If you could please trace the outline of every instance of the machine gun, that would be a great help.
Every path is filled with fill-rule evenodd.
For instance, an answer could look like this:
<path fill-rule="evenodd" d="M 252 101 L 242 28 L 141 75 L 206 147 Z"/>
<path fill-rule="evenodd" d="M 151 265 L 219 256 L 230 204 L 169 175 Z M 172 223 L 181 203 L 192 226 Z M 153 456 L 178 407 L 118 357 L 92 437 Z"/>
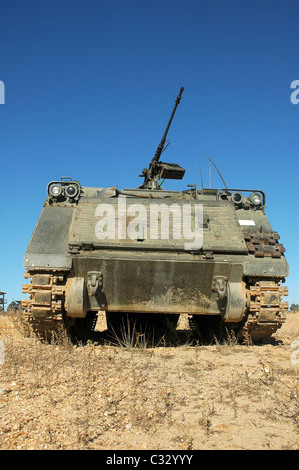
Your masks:
<path fill-rule="evenodd" d="M 185 169 L 174 163 L 165 163 L 159 161 L 165 145 L 167 135 L 175 113 L 178 105 L 180 103 L 181 97 L 184 89 L 185 88 L 181 87 L 179 94 L 176 99 L 174 108 L 163 136 L 160 143 L 157 148 L 156 152 L 149 165 L 149 168 L 143 170 L 141 175 L 138 176 L 144 177 L 144 181 L 142 186 L 139 187 L 142 189 L 159 189 L 159 185 L 157 183 L 159 179 L 182 179 L 185 173 Z"/>

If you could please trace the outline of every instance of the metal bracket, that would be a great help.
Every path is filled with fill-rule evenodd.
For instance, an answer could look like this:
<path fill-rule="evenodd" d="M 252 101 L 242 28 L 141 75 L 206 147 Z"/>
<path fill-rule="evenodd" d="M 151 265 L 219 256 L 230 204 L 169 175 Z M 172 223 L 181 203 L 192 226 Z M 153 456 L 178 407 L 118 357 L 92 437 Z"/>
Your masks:
<path fill-rule="evenodd" d="M 216 292 L 218 296 L 218 300 L 222 300 L 223 298 L 227 296 L 227 277 L 223 276 L 214 276 L 213 279 L 211 289 Z"/>
<path fill-rule="evenodd" d="M 103 283 L 103 277 L 101 272 L 88 272 L 87 275 L 87 286 L 88 292 L 90 296 L 95 296 L 97 292 L 98 288 L 102 287 Z"/>
<path fill-rule="evenodd" d="M 80 253 L 81 245 L 82 244 L 69 243 L 68 246 L 68 252 L 71 254 L 78 254 Z"/>

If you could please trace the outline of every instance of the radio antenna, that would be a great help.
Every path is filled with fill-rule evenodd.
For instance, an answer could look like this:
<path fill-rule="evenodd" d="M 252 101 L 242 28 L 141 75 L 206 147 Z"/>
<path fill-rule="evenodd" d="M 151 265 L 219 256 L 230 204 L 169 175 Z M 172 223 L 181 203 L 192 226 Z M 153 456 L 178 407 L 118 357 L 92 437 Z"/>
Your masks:
<path fill-rule="evenodd" d="M 202 149 L 201 149 L 204 154 L 208 157 L 210 163 L 212 163 L 219 175 L 224 185 L 226 190 L 228 189 L 226 184 L 220 172 L 217 167 L 213 161 L 206 152 Z M 211 184 L 211 178 L 210 180 L 210 186 Z"/>
<path fill-rule="evenodd" d="M 202 194 L 204 193 L 203 178 L 201 166 L 200 161 L 199 164 L 200 170 L 201 184 L 202 190 Z"/>

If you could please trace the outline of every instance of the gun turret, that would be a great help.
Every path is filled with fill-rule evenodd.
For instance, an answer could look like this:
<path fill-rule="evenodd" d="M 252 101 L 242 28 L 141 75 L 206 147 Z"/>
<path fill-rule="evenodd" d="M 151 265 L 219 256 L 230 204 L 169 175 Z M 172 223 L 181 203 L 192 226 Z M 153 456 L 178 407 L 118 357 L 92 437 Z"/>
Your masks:
<path fill-rule="evenodd" d="M 180 102 L 182 94 L 185 88 L 181 87 L 179 94 L 176 99 L 174 108 L 161 141 L 157 148 L 156 152 L 149 165 L 149 168 L 143 170 L 141 175 L 138 176 L 144 177 L 144 184 L 139 188 L 146 189 L 160 189 L 157 183 L 159 179 L 182 179 L 185 173 L 185 169 L 174 163 L 168 163 L 160 162 L 160 158 L 165 146 L 166 138 L 178 105 Z"/>

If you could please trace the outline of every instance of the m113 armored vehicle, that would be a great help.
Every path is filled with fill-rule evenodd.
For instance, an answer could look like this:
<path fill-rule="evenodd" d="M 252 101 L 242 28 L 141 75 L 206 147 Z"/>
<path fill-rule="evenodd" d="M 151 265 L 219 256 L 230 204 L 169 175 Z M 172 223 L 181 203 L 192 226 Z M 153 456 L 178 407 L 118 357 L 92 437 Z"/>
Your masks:
<path fill-rule="evenodd" d="M 272 228 L 265 214 L 266 200 L 262 190 L 220 188 L 214 189 L 190 185 L 183 191 L 164 190 L 162 186 L 164 179 L 182 179 L 186 170 L 177 164 L 160 161 L 170 126 L 183 92 L 181 88 L 163 137 L 147 169 L 142 171 L 143 183 L 135 189 L 119 190 L 115 187 L 82 187 L 79 181 L 66 178 L 49 182 L 47 189 L 47 196 L 24 258 L 26 270 L 25 277 L 30 279 L 30 284 L 23 284 L 23 292 L 29 294 L 29 299 L 23 300 L 22 305 L 30 321 L 39 332 L 52 331 L 60 322 L 70 331 L 76 331 L 76 335 L 94 329 L 99 316 L 104 317 L 108 326 L 117 327 L 125 314 L 139 322 L 161 322 L 166 318 L 175 326 L 181 314 L 186 316 L 194 329 L 201 330 L 215 320 L 226 329 L 233 329 L 238 337 L 251 337 L 255 342 L 269 337 L 284 323 L 288 303 L 282 301 L 288 290 L 281 285 L 288 274 L 288 265 L 284 255 L 285 248 L 279 242 L 279 236 Z"/>

